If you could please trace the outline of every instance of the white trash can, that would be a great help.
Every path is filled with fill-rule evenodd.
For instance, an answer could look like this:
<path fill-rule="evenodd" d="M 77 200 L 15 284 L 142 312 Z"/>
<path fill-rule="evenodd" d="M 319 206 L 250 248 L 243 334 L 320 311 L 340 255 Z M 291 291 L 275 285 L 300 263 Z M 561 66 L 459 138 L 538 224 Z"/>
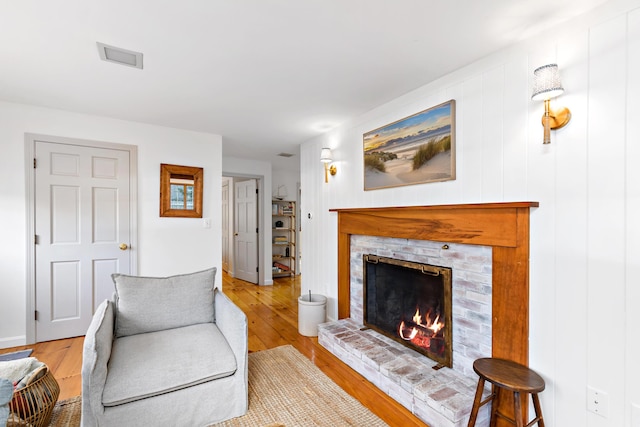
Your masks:
<path fill-rule="evenodd" d="M 314 337 L 318 335 L 318 325 L 326 322 L 326 305 L 327 299 L 325 296 L 317 294 L 309 294 L 305 295 L 301 295 L 298 300 L 298 325 L 299 333 L 305 336 Z"/>

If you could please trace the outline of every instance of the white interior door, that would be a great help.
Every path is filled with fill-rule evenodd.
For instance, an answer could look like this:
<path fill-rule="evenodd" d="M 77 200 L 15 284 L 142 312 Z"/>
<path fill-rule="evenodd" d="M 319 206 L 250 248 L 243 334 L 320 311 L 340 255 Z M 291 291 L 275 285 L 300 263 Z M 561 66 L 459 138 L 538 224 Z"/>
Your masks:
<path fill-rule="evenodd" d="M 95 309 L 104 299 L 112 297 L 114 286 L 110 276 L 113 272 L 131 273 L 130 247 L 130 160 L 129 151 L 36 141 L 35 146 L 36 163 L 35 178 L 35 228 L 36 234 L 35 259 L 36 338 L 37 342 L 84 335 L 88 327 Z"/>
<path fill-rule="evenodd" d="M 234 233 L 235 239 L 234 246 L 235 250 L 234 263 L 235 277 L 253 283 L 258 283 L 258 239 L 257 216 L 257 182 L 254 178 L 249 180 L 234 183 Z"/>

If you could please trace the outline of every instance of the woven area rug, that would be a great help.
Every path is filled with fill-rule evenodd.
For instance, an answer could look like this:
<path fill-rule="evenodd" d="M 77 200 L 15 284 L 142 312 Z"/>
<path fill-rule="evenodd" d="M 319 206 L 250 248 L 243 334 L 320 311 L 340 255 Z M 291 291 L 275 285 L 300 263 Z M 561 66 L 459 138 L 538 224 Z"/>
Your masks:
<path fill-rule="evenodd" d="M 317 367 L 291 345 L 280 347 L 249 354 L 249 412 L 244 416 L 216 424 L 212 427 L 268 427 L 349 426 L 383 427 L 388 425 L 339 387 Z M 80 398 L 76 397 L 57 403 L 50 426 L 57 427 L 77 427 L 80 423 Z"/>
<path fill-rule="evenodd" d="M 57 402 L 52 414 L 50 425 L 52 427 L 75 427 L 80 426 L 81 414 L 81 396 L 76 397 Z"/>

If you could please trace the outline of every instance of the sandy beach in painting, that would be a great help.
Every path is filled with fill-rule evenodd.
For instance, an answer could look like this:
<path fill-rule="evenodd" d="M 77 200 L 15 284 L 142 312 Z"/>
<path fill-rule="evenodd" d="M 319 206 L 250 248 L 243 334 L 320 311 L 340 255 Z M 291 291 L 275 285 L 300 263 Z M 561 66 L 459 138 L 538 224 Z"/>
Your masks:
<path fill-rule="evenodd" d="M 451 179 L 451 152 L 450 150 L 437 155 L 417 170 L 413 171 L 411 165 L 412 154 L 409 160 L 400 158 L 385 162 L 386 172 L 380 172 L 376 170 L 365 169 L 365 181 L 368 188 L 377 188 L 390 187 L 428 181 L 437 181 Z"/>

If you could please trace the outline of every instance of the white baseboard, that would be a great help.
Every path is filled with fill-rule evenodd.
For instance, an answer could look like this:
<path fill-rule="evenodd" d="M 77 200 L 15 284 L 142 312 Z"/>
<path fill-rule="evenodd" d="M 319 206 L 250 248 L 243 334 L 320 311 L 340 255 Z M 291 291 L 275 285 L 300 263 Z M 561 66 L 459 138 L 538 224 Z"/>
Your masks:
<path fill-rule="evenodd" d="M 26 336 L 16 336 L 18 337 L 14 337 L 0 338 L 0 349 L 26 345 Z"/>

